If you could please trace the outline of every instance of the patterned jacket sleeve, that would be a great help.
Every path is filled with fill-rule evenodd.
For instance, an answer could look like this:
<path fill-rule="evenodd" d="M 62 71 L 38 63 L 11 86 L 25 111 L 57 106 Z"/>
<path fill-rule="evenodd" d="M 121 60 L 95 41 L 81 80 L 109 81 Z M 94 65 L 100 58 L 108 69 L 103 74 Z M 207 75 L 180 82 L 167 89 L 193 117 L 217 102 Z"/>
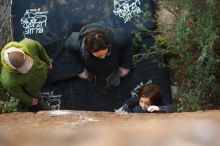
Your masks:
<path fill-rule="evenodd" d="M 154 113 L 172 113 L 177 111 L 175 106 L 171 105 L 167 105 L 163 106 L 157 106 L 159 107 L 159 111 L 151 112 Z M 135 105 L 137 106 L 131 107 L 127 106 L 129 107 L 127 112 L 136 113 L 151 113 L 149 112 L 144 110 L 143 111 L 139 105 Z"/>
<path fill-rule="evenodd" d="M 159 106 L 159 112 L 162 113 L 172 113 L 177 111 L 176 107 L 173 105 L 167 105 L 163 106 Z"/>

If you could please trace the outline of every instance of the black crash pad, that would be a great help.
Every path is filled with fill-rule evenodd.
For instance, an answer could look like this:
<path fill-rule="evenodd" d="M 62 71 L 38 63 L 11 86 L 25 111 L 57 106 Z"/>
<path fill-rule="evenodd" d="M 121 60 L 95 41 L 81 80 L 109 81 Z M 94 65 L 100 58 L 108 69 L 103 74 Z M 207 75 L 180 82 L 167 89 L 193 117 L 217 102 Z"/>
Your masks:
<path fill-rule="evenodd" d="M 155 29 L 154 18 L 154 4 L 152 0 L 12 0 L 12 5 L 13 25 L 14 31 L 13 35 L 16 41 L 19 41 L 26 37 L 34 39 L 42 43 L 48 54 L 53 60 L 53 70 L 49 73 L 47 81 L 42 91 L 43 100 L 47 101 L 53 109 L 64 109 L 87 110 L 99 110 L 112 111 L 116 108 L 120 107 L 125 100 L 130 97 L 130 91 L 142 81 L 147 82 L 150 78 L 157 84 L 161 86 L 162 91 L 165 97 L 164 104 L 171 103 L 171 97 L 168 77 L 166 71 L 158 66 L 150 60 L 145 59 L 138 63 L 131 73 L 129 77 L 121 80 L 121 85 L 115 88 L 103 90 L 103 87 L 95 86 L 93 87 L 88 84 L 86 80 L 72 77 L 68 70 L 72 67 L 67 65 L 71 62 L 71 58 L 66 58 L 65 50 L 63 46 L 66 39 L 72 31 L 79 31 L 83 25 L 91 23 L 98 22 L 110 27 L 124 27 L 128 32 L 132 32 L 136 31 L 136 27 L 131 21 L 134 15 L 139 14 L 139 11 L 145 10 L 145 4 L 148 4 L 148 11 L 153 15 L 143 24 L 149 29 Z M 148 40 L 152 46 L 153 42 L 152 38 Z"/>
<path fill-rule="evenodd" d="M 51 43 L 58 40 L 69 36 L 72 31 L 79 31 L 83 25 L 96 22 L 101 23 L 108 26 L 115 27 L 123 27 L 130 32 L 135 31 L 135 25 L 131 21 L 134 16 L 140 14 L 139 13 L 147 10 L 151 15 L 148 21 L 144 22 L 146 28 L 151 29 L 155 28 L 154 19 L 154 3 L 150 0 L 12 0 L 12 10 L 13 20 L 14 36 L 15 40 L 20 40 L 25 37 L 29 37 L 40 41 L 43 45 Z M 147 7 L 145 6 L 147 3 Z"/>

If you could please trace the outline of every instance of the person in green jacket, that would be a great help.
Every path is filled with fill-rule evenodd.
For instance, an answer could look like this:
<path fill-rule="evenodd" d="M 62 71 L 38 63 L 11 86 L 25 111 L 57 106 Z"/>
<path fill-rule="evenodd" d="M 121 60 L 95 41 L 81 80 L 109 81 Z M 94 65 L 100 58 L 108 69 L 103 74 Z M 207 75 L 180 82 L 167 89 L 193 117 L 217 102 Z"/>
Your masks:
<path fill-rule="evenodd" d="M 29 107 L 34 107 L 40 104 L 40 91 L 47 77 L 48 70 L 52 69 L 52 64 L 46 52 L 40 43 L 34 40 L 26 38 L 19 42 L 10 42 L 2 49 L 1 54 L 2 69 L 1 74 L 1 82 L 4 88 L 14 97 L 19 98 L 20 102 Z"/>

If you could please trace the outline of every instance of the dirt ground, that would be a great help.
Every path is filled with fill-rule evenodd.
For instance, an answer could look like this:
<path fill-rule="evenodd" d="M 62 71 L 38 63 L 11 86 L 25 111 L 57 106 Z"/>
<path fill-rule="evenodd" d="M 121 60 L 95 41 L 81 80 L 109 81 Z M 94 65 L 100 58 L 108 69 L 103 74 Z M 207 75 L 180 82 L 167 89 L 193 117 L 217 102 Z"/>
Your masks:
<path fill-rule="evenodd" d="M 149 146 L 220 146 L 220 110 L 207 111 L 203 112 L 185 113 L 157 114 L 119 114 L 107 112 L 72 111 L 44 111 L 36 113 L 19 113 L 0 114 L 0 146 Z"/>

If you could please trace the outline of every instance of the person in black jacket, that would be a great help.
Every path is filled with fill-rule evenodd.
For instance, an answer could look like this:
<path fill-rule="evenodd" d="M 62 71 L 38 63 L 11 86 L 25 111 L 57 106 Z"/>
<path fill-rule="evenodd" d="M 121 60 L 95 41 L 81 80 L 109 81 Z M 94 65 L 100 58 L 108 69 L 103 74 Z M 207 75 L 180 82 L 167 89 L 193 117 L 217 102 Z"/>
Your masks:
<path fill-rule="evenodd" d="M 115 28 L 105 27 L 102 25 L 97 23 L 93 23 L 85 26 L 81 28 L 80 32 L 73 32 L 70 36 L 65 43 L 65 47 L 67 48 L 68 52 L 72 61 L 73 76 L 78 77 L 82 79 L 92 79 L 89 77 L 96 77 L 96 84 L 98 84 L 102 87 L 113 86 L 118 86 L 120 83 L 120 78 L 126 77 L 129 73 L 131 69 L 132 65 L 132 57 L 135 52 L 135 49 L 132 44 L 132 39 L 129 33 L 128 33 L 122 28 Z"/>
<path fill-rule="evenodd" d="M 126 100 L 122 107 L 115 111 L 117 113 L 121 113 L 125 112 L 130 113 L 139 113 L 154 112 L 167 113 L 176 112 L 176 110 L 175 106 L 171 105 L 163 105 L 162 107 L 162 101 L 163 97 L 159 86 L 154 84 L 152 84 L 149 82 L 145 84 L 142 83 L 139 85 L 131 92 L 132 98 Z"/>

